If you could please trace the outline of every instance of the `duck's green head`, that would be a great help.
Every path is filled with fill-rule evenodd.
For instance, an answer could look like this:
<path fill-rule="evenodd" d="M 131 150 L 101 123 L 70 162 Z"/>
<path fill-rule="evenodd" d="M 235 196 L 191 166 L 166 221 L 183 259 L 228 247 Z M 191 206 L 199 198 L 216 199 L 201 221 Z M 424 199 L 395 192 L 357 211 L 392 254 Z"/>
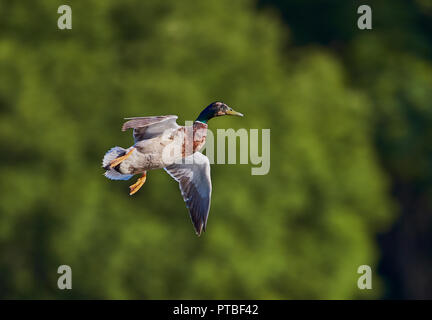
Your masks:
<path fill-rule="evenodd" d="M 200 114 L 196 120 L 205 123 L 209 120 L 214 117 L 226 115 L 241 116 L 242 118 L 243 114 L 237 112 L 223 102 L 213 102 L 204 109 Z"/>

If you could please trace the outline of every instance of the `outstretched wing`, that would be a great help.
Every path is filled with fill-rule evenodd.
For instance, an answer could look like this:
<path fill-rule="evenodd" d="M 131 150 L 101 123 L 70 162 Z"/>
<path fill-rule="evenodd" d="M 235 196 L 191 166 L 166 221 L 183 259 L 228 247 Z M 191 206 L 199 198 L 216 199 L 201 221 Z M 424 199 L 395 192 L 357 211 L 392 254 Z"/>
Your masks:
<path fill-rule="evenodd" d="M 168 174 L 172 176 L 179 184 L 182 195 L 188 209 L 196 232 L 198 236 L 205 230 L 210 206 L 212 188 L 210 174 L 210 165 L 209 160 L 206 156 L 199 152 L 195 152 L 195 153 L 185 158 L 184 164 L 174 164 L 165 168 Z"/>
<path fill-rule="evenodd" d="M 162 134 L 165 130 L 170 129 L 176 129 L 179 127 L 176 122 L 177 116 L 175 115 L 169 115 L 165 116 L 138 117 L 132 118 L 126 118 L 127 122 L 124 123 L 122 127 L 122 131 L 133 128 L 133 134 L 135 143 L 141 140 L 148 139 L 156 136 Z"/>

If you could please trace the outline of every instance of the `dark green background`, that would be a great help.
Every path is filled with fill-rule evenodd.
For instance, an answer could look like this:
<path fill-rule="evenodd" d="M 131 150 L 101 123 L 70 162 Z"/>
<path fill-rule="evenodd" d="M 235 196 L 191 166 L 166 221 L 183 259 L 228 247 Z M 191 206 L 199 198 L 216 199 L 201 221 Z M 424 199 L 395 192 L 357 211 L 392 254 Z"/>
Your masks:
<path fill-rule="evenodd" d="M 432 143 L 432 60 L 432 5 L 430 1 L 369 1 L 373 12 L 373 31 L 357 29 L 357 7 L 365 2 L 347 1 L 209 0 L 81 1 L 0 1 L 0 298 L 231 299 L 265 299 L 432 298 L 432 202 Z M 179 114 L 179 123 L 194 119 L 205 105 L 219 99 L 245 114 L 246 118 L 220 118 L 210 121 L 210 128 L 271 128 L 271 169 L 267 176 L 251 176 L 251 165 L 212 165 L 213 197 L 207 232 L 200 238 L 196 238 L 177 185 L 163 170 L 149 172 L 146 184 L 135 197 L 128 196 L 128 182 L 107 181 L 100 166 L 103 154 L 114 145 L 128 147 L 132 144 L 131 134 L 119 131 L 124 116 Z M 73 290 L 57 290 L 57 266 L 69 264 L 73 271 Z M 357 289 L 357 268 L 365 263 L 373 269 L 373 290 Z M 73 30 L 57 29 L 57 8 L 62 4 L 72 5 Z"/>

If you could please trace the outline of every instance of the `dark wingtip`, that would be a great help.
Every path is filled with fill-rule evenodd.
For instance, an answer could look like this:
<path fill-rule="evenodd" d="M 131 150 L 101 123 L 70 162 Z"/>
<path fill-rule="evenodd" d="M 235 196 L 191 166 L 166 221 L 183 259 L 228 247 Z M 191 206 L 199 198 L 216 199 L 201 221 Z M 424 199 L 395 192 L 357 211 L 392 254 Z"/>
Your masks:
<path fill-rule="evenodd" d="M 195 231 L 197 236 L 200 237 L 203 231 L 204 233 L 205 229 L 204 223 L 199 224 L 201 225 L 196 225 L 195 227 Z"/>

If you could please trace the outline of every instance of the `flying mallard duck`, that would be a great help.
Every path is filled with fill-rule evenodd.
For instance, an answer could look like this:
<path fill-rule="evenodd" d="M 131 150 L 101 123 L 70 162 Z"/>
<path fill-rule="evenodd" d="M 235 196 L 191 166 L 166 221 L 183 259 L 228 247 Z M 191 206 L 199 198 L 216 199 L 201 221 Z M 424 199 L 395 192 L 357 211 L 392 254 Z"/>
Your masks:
<path fill-rule="evenodd" d="M 214 102 L 205 108 L 191 126 L 180 126 L 176 123 L 177 115 L 127 118 L 128 121 L 123 124 L 122 131 L 133 128 L 134 145 L 127 149 L 119 147 L 114 147 L 105 154 L 103 161 L 103 167 L 106 171 L 104 176 L 113 180 L 129 180 L 134 174 L 141 174 L 137 182 L 130 186 L 130 195 L 135 194 L 145 182 L 148 170 L 164 168 L 170 176 L 174 178 L 179 184 L 182 195 L 188 209 L 196 232 L 198 236 L 205 230 L 210 206 L 211 190 L 210 166 L 209 159 L 198 151 L 204 146 L 207 132 L 207 123 L 212 117 L 227 115 L 244 116 L 221 102 Z"/>

